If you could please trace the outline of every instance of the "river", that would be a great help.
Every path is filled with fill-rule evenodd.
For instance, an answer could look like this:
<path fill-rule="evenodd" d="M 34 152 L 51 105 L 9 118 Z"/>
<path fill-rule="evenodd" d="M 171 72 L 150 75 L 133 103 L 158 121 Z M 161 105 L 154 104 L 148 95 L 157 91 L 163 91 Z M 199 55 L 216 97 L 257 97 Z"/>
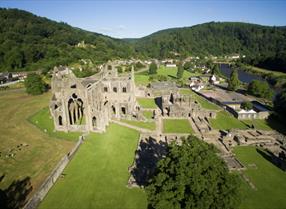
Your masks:
<path fill-rule="evenodd" d="M 264 79 L 259 75 L 252 74 L 239 69 L 238 72 L 238 76 L 240 81 L 245 83 L 249 83 L 253 80 L 266 80 Z M 224 76 L 227 76 L 225 77 L 229 78 L 232 71 L 232 69 L 230 68 L 228 64 L 221 64 L 220 70 Z"/>

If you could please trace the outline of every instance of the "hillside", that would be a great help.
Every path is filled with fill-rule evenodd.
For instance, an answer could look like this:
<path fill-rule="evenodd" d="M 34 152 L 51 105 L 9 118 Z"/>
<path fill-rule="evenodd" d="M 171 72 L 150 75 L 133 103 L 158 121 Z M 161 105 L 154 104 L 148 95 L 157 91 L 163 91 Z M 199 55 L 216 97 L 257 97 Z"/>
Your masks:
<path fill-rule="evenodd" d="M 57 64 L 65 64 L 82 59 L 90 59 L 95 62 L 103 62 L 112 57 L 121 57 L 123 58 L 130 57 L 132 53 L 132 49 L 128 44 L 121 40 L 111 38 L 100 34 L 88 32 L 80 29 L 72 27 L 64 23 L 60 23 L 41 17 L 32 14 L 21 10 L 13 9 L 0 9 L 0 67 L 1 71 L 17 71 L 43 69 L 47 70 Z M 86 45 L 85 47 L 77 47 L 75 46 L 82 41 L 84 41 Z"/>
<path fill-rule="evenodd" d="M 176 52 L 183 56 L 192 55 L 199 56 L 212 55 L 216 56 L 223 55 L 227 55 L 237 53 L 245 55 L 247 59 L 245 61 L 251 64 L 272 69 L 278 69 L 286 71 L 286 27 L 274 27 L 243 23 L 227 22 L 211 22 L 191 27 L 176 28 L 159 31 L 136 41 L 132 40 L 136 52 L 144 54 L 146 56 L 162 58 L 169 57 Z"/>
<path fill-rule="evenodd" d="M 221 22 L 212 22 L 189 27 L 162 30 L 140 39 L 117 39 L 99 34 L 86 31 L 78 28 L 72 27 L 65 23 L 57 22 L 41 17 L 37 16 L 25 11 L 14 9 L 0 9 L 0 71 L 23 71 L 43 69 L 48 70 L 54 66 L 59 64 L 64 65 L 69 63 L 76 62 L 81 59 L 89 59 L 96 63 L 101 63 L 113 58 L 147 57 L 154 58 L 165 58 L 175 56 L 185 57 L 191 55 L 196 56 L 215 55 L 213 56 L 228 55 L 237 53 L 246 55 L 244 62 L 260 67 L 282 71 L 286 72 L 286 27 L 274 27 L 243 23 Z M 84 40 L 84 44 L 77 46 Z"/>

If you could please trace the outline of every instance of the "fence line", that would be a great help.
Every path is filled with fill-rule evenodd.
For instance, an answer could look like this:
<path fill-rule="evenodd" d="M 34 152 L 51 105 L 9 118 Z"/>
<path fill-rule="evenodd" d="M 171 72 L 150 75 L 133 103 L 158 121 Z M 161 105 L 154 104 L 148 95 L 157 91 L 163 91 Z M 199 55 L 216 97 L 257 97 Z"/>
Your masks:
<path fill-rule="evenodd" d="M 33 195 L 23 208 L 24 209 L 36 209 L 37 207 L 44 198 L 60 176 L 63 171 L 72 158 L 74 154 L 75 154 L 79 147 L 82 143 L 84 139 L 83 136 L 80 136 L 78 141 L 71 151 L 62 158 L 55 167 L 51 173 L 42 184 L 40 187 Z"/>

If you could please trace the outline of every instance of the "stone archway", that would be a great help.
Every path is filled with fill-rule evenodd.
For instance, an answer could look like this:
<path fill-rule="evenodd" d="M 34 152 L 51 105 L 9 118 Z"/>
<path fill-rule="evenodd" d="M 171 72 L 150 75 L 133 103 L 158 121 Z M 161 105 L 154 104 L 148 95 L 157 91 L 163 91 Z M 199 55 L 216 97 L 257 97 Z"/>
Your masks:
<path fill-rule="evenodd" d="M 116 109 L 114 105 L 111 106 L 111 107 L 113 115 L 116 115 Z"/>
<path fill-rule="evenodd" d="M 94 117 L 92 117 L 92 124 L 94 130 L 97 126 L 97 119 L 94 115 Z"/>
<path fill-rule="evenodd" d="M 58 123 L 61 127 L 63 125 L 62 116 L 59 116 L 58 119 Z"/>
<path fill-rule="evenodd" d="M 124 107 L 121 107 L 121 111 L 123 115 L 126 115 L 126 107 L 122 106 Z"/>
<path fill-rule="evenodd" d="M 78 97 L 74 92 L 68 102 L 68 112 L 70 125 L 72 125 L 76 124 L 80 121 L 81 122 L 83 118 L 84 114 L 84 107 L 82 99 Z"/>

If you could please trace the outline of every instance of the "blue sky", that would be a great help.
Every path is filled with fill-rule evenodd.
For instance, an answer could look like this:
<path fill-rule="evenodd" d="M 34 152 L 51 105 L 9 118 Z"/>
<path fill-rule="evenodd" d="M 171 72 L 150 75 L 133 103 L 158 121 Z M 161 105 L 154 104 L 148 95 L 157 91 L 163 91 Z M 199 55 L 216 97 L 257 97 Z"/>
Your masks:
<path fill-rule="evenodd" d="M 278 25 L 276 26 L 286 25 L 286 0 L 223 0 L 194 1 L 190 0 L 126 0 L 124 1 L 118 0 L 51 0 L 0 0 L 0 7 L 17 8 L 29 11 L 37 15 L 46 17 L 53 20 L 65 22 L 73 26 L 119 38 L 138 38 L 166 28 L 190 26 L 206 22 L 215 21 L 240 21 L 265 25 Z"/>

